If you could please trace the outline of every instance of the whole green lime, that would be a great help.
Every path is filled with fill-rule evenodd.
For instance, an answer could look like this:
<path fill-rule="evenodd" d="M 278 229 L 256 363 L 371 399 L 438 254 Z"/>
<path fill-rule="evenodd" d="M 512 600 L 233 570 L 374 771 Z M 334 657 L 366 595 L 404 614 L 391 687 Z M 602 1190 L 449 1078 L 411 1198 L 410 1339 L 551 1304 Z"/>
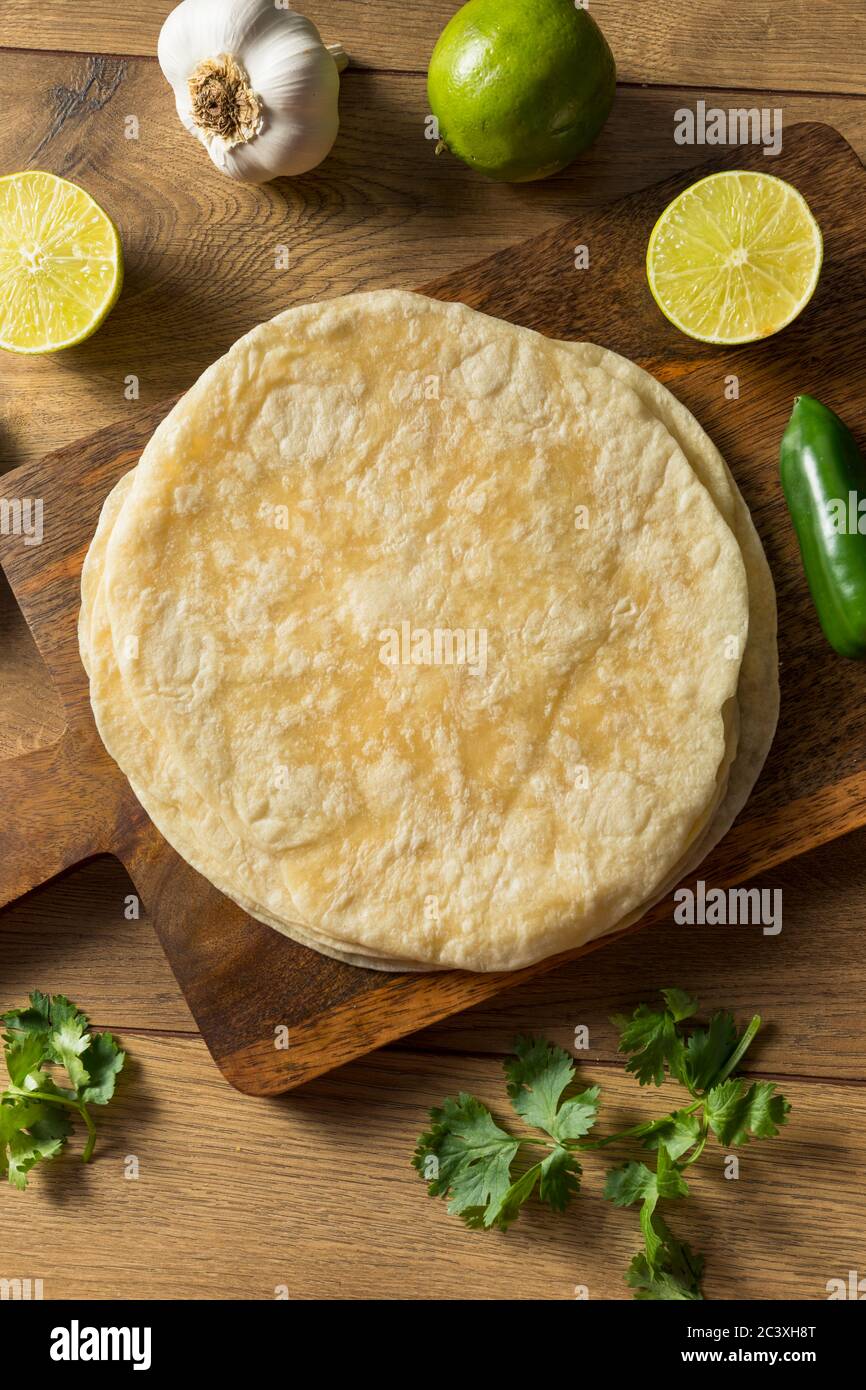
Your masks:
<path fill-rule="evenodd" d="M 452 17 L 435 46 L 428 73 L 428 95 L 432 114 L 437 118 L 440 141 L 454 154 L 492 179 L 514 182 L 542 179 L 562 169 L 594 140 L 606 120 L 613 103 L 616 73 L 613 55 L 601 31 L 588 12 L 573 0 L 470 0 Z"/>

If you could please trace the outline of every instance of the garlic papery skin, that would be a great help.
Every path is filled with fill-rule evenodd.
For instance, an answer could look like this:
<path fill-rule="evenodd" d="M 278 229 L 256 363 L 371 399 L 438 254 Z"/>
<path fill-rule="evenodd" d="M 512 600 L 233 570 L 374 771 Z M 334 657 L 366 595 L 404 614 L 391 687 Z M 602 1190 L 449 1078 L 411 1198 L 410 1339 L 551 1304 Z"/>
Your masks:
<path fill-rule="evenodd" d="M 167 17 L 159 35 L 157 59 L 174 92 L 178 114 L 185 127 L 202 142 L 215 164 L 225 175 L 257 185 L 278 177 L 299 175 L 317 166 L 330 152 L 338 131 L 339 72 L 348 60 L 339 45 L 326 48 L 314 24 L 279 0 L 183 0 Z"/>

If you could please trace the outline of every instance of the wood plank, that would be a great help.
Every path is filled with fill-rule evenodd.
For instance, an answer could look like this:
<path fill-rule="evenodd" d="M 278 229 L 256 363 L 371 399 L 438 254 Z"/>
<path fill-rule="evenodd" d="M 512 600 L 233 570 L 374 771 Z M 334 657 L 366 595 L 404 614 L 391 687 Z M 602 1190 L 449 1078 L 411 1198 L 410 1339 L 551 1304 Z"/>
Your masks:
<path fill-rule="evenodd" d="M 4 575 L 0 571 L 0 760 L 16 757 L 50 745 L 60 737 L 66 726 L 59 698 L 29 631 L 24 622 Z"/>
<path fill-rule="evenodd" d="M 0 1276 L 42 1278 L 45 1298 L 173 1298 L 268 1299 L 283 1285 L 292 1299 L 573 1299 L 576 1284 L 586 1284 L 592 1298 L 629 1298 L 621 1275 L 639 1244 L 635 1213 L 614 1209 L 600 1197 L 604 1172 L 627 1154 L 587 1157 L 583 1191 L 570 1212 L 559 1216 L 538 1207 L 525 1212 L 507 1236 L 470 1231 L 428 1196 L 408 1161 L 429 1106 L 462 1088 L 475 1093 L 505 1116 L 500 1064 L 495 1060 L 382 1053 L 281 1102 L 243 1099 L 220 1081 L 201 1041 L 131 1035 L 121 1038 L 131 1057 L 114 1103 L 100 1115 L 96 1160 L 84 1170 L 71 1152 L 34 1175 L 27 1193 L 3 1193 L 4 1231 Z M 785 1136 L 742 1149 L 737 1186 L 723 1177 L 721 1150 L 713 1144 L 693 1171 L 688 1206 L 670 1206 L 670 1224 L 707 1255 L 706 1293 L 714 1299 L 826 1298 L 826 1280 L 862 1266 L 862 1233 L 866 1212 L 866 1094 L 860 1088 L 793 1083 L 785 1088 L 795 1106 Z M 642 1091 L 618 1069 L 586 1068 L 580 1074 L 604 1087 L 606 1128 L 635 1123 L 676 1103 L 677 1088 Z M 128 1155 L 138 1159 L 140 1177 L 124 1178 Z"/>
<path fill-rule="evenodd" d="M 195 1024 L 144 910 L 137 919 L 125 915 L 137 908 L 128 901 L 136 890 L 118 860 L 103 856 L 30 893 L 0 913 L 0 1012 L 23 1001 L 32 990 L 67 994 L 87 1012 L 97 1027 L 118 1030 L 130 1027 L 195 1033 Z M 0 763 L 0 788 L 3 784 L 3 767 Z"/>
<path fill-rule="evenodd" d="M 599 950 L 588 960 L 571 963 L 412 1036 L 411 1049 L 507 1053 L 516 1034 L 531 1031 L 571 1048 L 576 1025 L 589 1027 L 588 1062 L 615 1062 L 616 1037 L 609 1015 L 653 999 L 655 992 L 674 983 L 698 995 L 704 1012 L 729 1006 L 741 1020 L 761 1012 L 766 1025 L 755 1053 L 763 1069 L 784 1076 L 814 1076 L 866 1081 L 866 1021 L 860 1002 L 866 992 L 866 935 L 854 925 L 866 919 L 866 830 L 826 846 L 756 882 L 757 886 L 782 891 L 784 923 L 780 937 L 764 937 L 756 928 L 683 928 L 671 922 Z M 22 1001 L 32 988 L 67 993 L 89 1012 L 99 1027 L 194 1031 L 195 1025 L 149 921 L 125 919 L 125 901 L 133 886 L 118 861 L 106 858 L 92 863 L 29 895 L 0 915 L 0 1010 Z"/>
<path fill-rule="evenodd" d="M 674 0 L 659 0 L 655 5 L 622 5 L 613 0 L 592 0 L 591 12 L 603 30 L 616 57 L 620 82 L 718 86 L 863 93 L 864 16 L 861 0 L 791 0 L 782 10 L 771 0 L 739 0 L 735 8 L 721 0 L 705 0 L 701 6 L 682 6 Z M 5 0 L 0 16 L 0 44 L 14 47 L 153 56 L 161 23 L 173 7 L 171 0 L 143 0 L 133 9 L 119 8 L 110 0 L 92 0 L 77 9 L 72 23 L 64 0 Z M 424 72 L 441 29 L 459 6 L 458 0 L 435 0 L 425 5 L 407 6 L 404 0 L 306 0 L 300 8 L 316 23 L 326 42 L 340 41 L 359 67 Z"/>
<path fill-rule="evenodd" d="M 0 128 L 0 170 L 41 166 L 80 182 L 104 205 L 120 226 L 126 257 L 126 283 L 120 302 L 96 337 L 77 348 L 45 358 L 3 358 L 0 404 L 0 472 L 182 391 L 242 332 L 298 300 L 384 285 L 414 285 L 534 234 L 587 207 L 601 204 L 706 159 L 707 148 L 673 144 L 673 115 L 683 99 L 680 91 L 623 91 L 602 139 L 583 161 L 543 184 L 523 188 L 492 184 L 444 154 L 438 160 L 423 135 L 424 83 L 419 77 L 355 73 L 345 89 L 343 128 L 332 156 L 310 176 L 257 190 L 241 187 L 220 175 L 178 122 L 165 85 L 153 62 L 86 59 L 52 54 L 0 53 L 0 71 L 7 87 L 21 93 Z M 861 154 L 866 156 L 866 102 L 845 98 L 795 98 L 785 103 L 786 120 L 819 119 L 834 122 Z M 140 139 L 124 139 L 124 117 L 131 112 L 140 118 Z M 276 249 L 289 246 L 290 270 L 274 269 Z M 126 399 L 129 377 L 137 378 L 138 401 Z"/>

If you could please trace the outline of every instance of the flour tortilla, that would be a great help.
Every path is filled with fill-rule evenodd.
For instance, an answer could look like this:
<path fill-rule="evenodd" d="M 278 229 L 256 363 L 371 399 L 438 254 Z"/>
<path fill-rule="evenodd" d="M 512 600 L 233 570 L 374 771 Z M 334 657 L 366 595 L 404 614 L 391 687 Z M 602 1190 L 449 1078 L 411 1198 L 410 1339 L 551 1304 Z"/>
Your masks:
<path fill-rule="evenodd" d="M 732 499 L 736 494 L 741 525 L 734 527 L 743 543 L 743 517 L 753 541 L 746 554 L 751 596 L 751 613 L 749 639 L 744 667 L 748 664 L 748 649 L 764 653 L 768 679 L 757 687 L 763 697 L 754 716 L 744 718 L 745 740 L 737 754 L 736 765 L 742 771 L 749 764 L 744 754 L 748 749 L 748 729 L 763 730 L 764 745 L 760 757 L 761 762 L 769 742 L 776 716 L 768 717 L 772 702 L 766 697 L 777 691 L 775 676 L 775 608 L 769 572 L 748 514 L 717 452 L 686 410 L 652 378 L 621 358 L 589 345 L 574 345 L 575 351 L 584 351 L 623 374 L 640 395 L 642 388 L 657 396 L 662 408 L 656 412 L 683 446 L 695 471 L 709 487 L 720 507 L 730 516 Z M 731 795 L 736 783 L 736 777 L 715 816 L 703 843 L 688 855 L 695 864 L 721 835 L 736 813 L 743 797 Z M 307 944 L 361 964 L 370 964 L 370 960 L 345 955 L 306 936 L 298 924 L 285 925 L 269 918 L 247 899 L 239 899 L 245 909 Z M 396 961 L 389 965 L 375 961 L 376 968 L 413 969 L 412 963 Z M 755 617 L 756 607 L 772 617 L 772 623 L 761 628 Z M 198 867 L 226 890 L 214 871 L 198 863 Z M 84 610 L 88 603 L 86 566 L 84 580 Z M 151 799 L 149 805 L 158 824 L 162 820 Z M 756 642 L 759 631 L 763 632 L 767 644 Z M 702 455 L 709 455 L 709 468 L 702 462 Z M 177 841 L 178 835 L 175 829 L 168 837 Z M 98 548 L 95 541 L 89 561 Z M 763 605 L 754 601 L 766 595 Z M 741 671 L 740 690 L 745 683 Z M 680 871 L 689 872 L 684 864 Z M 214 843 L 210 835 L 206 843 Z"/>
<path fill-rule="evenodd" d="M 345 949 L 298 922 L 287 922 L 271 916 L 262 906 L 275 866 L 256 849 L 239 844 L 195 791 L 187 787 L 182 807 L 162 802 L 152 789 L 159 782 L 158 747 L 122 698 L 119 673 L 101 599 L 101 568 L 108 535 L 133 477 L 127 473 L 107 497 L 83 570 L 80 639 L 82 658 L 92 682 L 100 735 L 112 756 L 125 768 L 137 797 L 161 833 L 193 867 L 252 916 L 302 944 L 349 964 L 381 970 L 421 972 L 437 968 L 399 958 L 388 960 Z M 725 787 L 735 740 L 719 770 L 719 800 Z M 96 661 L 90 658 L 90 645 L 96 645 Z"/>
<path fill-rule="evenodd" d="M 187 787 L 182 807 L 165 804 L 152 789 L 161 781 L 156 767 L 156 747 L 148 732 L 123 702 L 119 675 L 99 591 L 108 536 L 133 479 L 131 472 L 122 478 L 106 499 L 83 569 L 80 645 L 84 662 L 97 690 L 94 706 L 101 716 L 100 733 L 111 754 L 126 769 L 141 803 L 165 837 L 199 871 L 250 914 L 302 944 L 353 965 L 382 970 L 429 970 L 435 968 L 411 961 L 370 957 L 356 949 L 349 951 L 316 934 L 314 928 L 272 917 L 261 905 L 275 869 L 267 857 L 247 847 L 244 854 L 224 826 L 196 793 Z M 729 791 L 706 833 L 707 843 L 719 837 L 720 825 L 729 823 L 724 807 L 731 801 Z M 737 741 L 732 736 L 727 754 L 719 769 L 719 801 L 728 783 L 728 773 Z M 731 491 L 719 477 L 709 478 L 711 496 L 717 487 L 729 504 Z M 93 641 L 102 655 L 91 673 L 90 648 Z M 689 860 L 699 862 L 695 849 L 689 850 Z M 700 850 L 700 857 L 712 846 L 708 843 Z M 733 720 L 736 704 L 728 708 Z M 751 589 L 753 577 L 746 566 Z M 94 622 L 97 628 L 96 638 L 92 636 Z M 753 639 L 750 619 L 749 644 Z"/>
<path fill-rule="evenodd" d="M 770 569 L 750 512 L 723 457 L 689 410 L 653 376 L 619 354 L 590 343 L 568 344 L 579 360 L 597 364 L 630 386 L 679 444 L 697 477 L 704 484 L 736 536 L 745 566 L 749 593 L 749 628 L 738 685 L 739 725 L 738 742 L 725 797 L 708 830 L 679 876 L 690 873 L 725 835 L 745 805 L 770 750 L 778 721 L 780 698 L 778 671 L 777 613 L 775 589 Z"/>
<path fill-rule="evenodd" d="M 258 330 L 206 375 L 159 431 L 138 470 L 130 501 L 139 488 L 147 464 L 148 477 L 129 522 L 113 568 L 109 560 L 108 607 L 115 641 L 120 641 L 123 677 L 145 728 L 152 728 L 161 745 L 180 755 L 183 783 L 205 789 L 205 803 L 216 807 L 232 830 L 238 824 L 264 851 L 282 857 L 281 918 L 298 915 L 334 940 L 359 941 L 366 953 L 385 945 L 404 957 L 416 943 L 427 962 L 505 969 L 575 943 L 598 930 L 608 930 L 625 915 L 618 908 L 639 907 L 681 860 L 719 793 L 718 771 L 727 753 L 722 712 L 734 701 L 738 662 L 721 664 L 712 644 L 726 634 L 745 637 L 745 583 L 733 538 L 671 439 L 629 389 L 616 386 L 599 368 L 575 369 L 566 349 L 453 306 L 435 306 L 414 296 L 357 296 L 313 312 L 295 311 Z M 356 860 L 369 901 L 338 904 L 326 877 L 342 843 L 336 835 L 317 845 L 297 842 L 297 832 L 310 830 L 310 811 L 296 806 L 266 805 L 265 814 L 254 815 L 262 779 L 240 758 L 241 797 L 233 784 L 238 779 L 209 776 L 208 759 L 188 739 L 209 699 L 207 754 L 214 750 L 210 734 L 221 736 L 220 719 L 214 719 L 213 692 L 221 686 L 218 672 L 209 692 L 195 687 L 201 672 L 200 662 L 193 681 L 172 684 L 178 674 L 170 646 L 183 657 L 189 648 L 189 619 L 201 621 L 183 606 L 199 585 L 201 599 L 218 575 L 207 574 L 207 548 L 190 543 L 201 495 L 196 490 L 231 489 L 232 477 L 247 470 L 249 491 L 274 495 L 273 478 L 247 446 L 263 414 L 271 432 L 268 448 L 285 445 L 286 400 L 275 446 L 271 413 L 275 385 L 289 368 L 297 388 L 287 405 L 293 445 L 287 452 L 296 474 L 311 480 L 291 451 L 322 443 L 323 416 L 315 414 L 326 382 L 335 379 L 327 354 L 341 347 L 344 373 L 350 379 L 364 351 L 359 339 L 375 342 L 375 358 L 383 348 L 391 369 L 386 378 L 394 389 L 402 372 L 403 398 L 396 402 L 373 389 L 373 402 L 365 399 L 364 419 L 380 420 L 385 441 L 403 433 L 404 458 L 408 442 L 423 446 L 426 427 L 429 433 L 429 407 L 412 402 L 411 361 L 441 368 L 449 391 L 442 405 L 450 413 L 445 461 L 466 482 L 467 441 L 476 443 L 474 483 L 482 486 L 471 506 L 485 506 L 484 488 L 493 492 L 502 521 L 497 538 L 506 551 L 513 532 L 523 524 L 521 559 L 527 547 L 541 581 L 529 596 L 518 580 L 498 596 L 495 587 L 483 590 L 488 612 L 492 596 L 527 618 L 538 612 L 538 594 L 554 600 L 543 641 L 522 651 L 538 666 L 529 684 L 514 680 L 514 662 L 505 664 L 506 714 L 512 720 L 515 701 L 520 718 L 530 717 L 558 677 L 562 694 L 549 725 L 529 737 L 529 786 L 523 777 L 511 780 L 511 807 L 499 808 L 499 830 L 505 832 L 504 842 L 492 838 L 490 805 L 474 806 L 469 829 L 486 819 L 486 837 L 460 835 L 467 827 L 466 806 L 438 809 L 447 852 L 426 882 L 447 887 L 452 922 L 433 926 L 406 922 L 406 908 L 418 909 L 417 863 L 394 873 L 392 859 Z M 594 584 L 609 604 L 604 623 L 592 612 L 595 630 L 575 631 L 573 607 L 577 593 L 573 564 L 548 575 L 542 562 L 563 538 L 556 511 L 550 512 L 551 482 L 559 502 L 574 500 L 561 458 L 576 432 L 587 470 L 584 490 L 602 477 L 608 489 L 596 488 L 593 498 L 606 525 L 621 528 L 618 542 L 632 579 L 651 576 L 663 582 L 668 603 L 665 613 L 653 612 L 654 632 L 616 632 L 610 614 L 612 585 L 623 573 L 598 575 L 598 554 L 582 565 L 584 596 Z M 617 735 L 591 811 L 575 797 L 566 775 L 578 759 L 567 737 L 588 732 L 575 723 L 572 692 L 574 664 L 582 649 L 592 651 L 604 669 L 605 683 L 587 684 L 587 672 L 581 668 L 581 705 L 592 710 L 608 736 L 613 722 Z M 657 736 L 660 718 L 666 733 L 665 751 L 629 744 L 628 721 L 591 704 L 594 691 L 609 691 L 611 676 L 621 680 L 636 652 L 641 693 L 650 697 L 651 712 L 634 707 L 620 684 L 623 708 L 639 724 L 638 737 Z M 257 570 L 261 535 L 252 551 L 237 546 L 237 532 L 254 523 L 246 498 L 235 495 L 234 509 L 219 512 L 223 528 L 211 531 L 211 550 L 250 561 Z M 347 468 L 343 443 L 343 475 L 333 473 L 327 481 L 347 485 L 358 480 L 368 486 L 373 473 L 371 497 L 367 499 L 371 525 L 388 499 L 374 467 L 359 470 L 357 448 Z M 463 490 L 448 539 L 456 540 L 461 582 L 478 587 L 478 574 L 466 576 L 466 546 L 461 547 L 469 494 Z M 437 677 L 439 698 L 450 699 L 456 686 L 462 698 L 478 694 L 459 679 L 465 673 L 427 669 L 421 675 Z M 433 476 L 426 456 L 418 478 L 406 476 L 407 488 L 423 514 L 425 483 L 452 481 Z M 550 820 L 562 809 L 572 818 L 552 826 L 556 844 L 542 864 L 527 861 L 539 858 L 532 836 L 551 832 Z M 124 665 L 124 636 L 144 633 L 146 660 Z M 582 860 L 575 818 L 582 820 L 584 838 L 593 836 L 599 862 Z M 246 448 L 229 450 L 220 434 L 228 418 Z M 704 568 L 693 583 L 684 568 L 687 553 L 695 552 Z M 660 776 L 666 791 L 655 799 L 647 792 L 647 774 Z M 163 585 L 142 584 L 143 574 L 165 578 L 171 597 L 166 605 Z M 662 690 L 659 669 L 663 655 L 666 682 L 673 664 L 673 689 Z M 385 895 L 372 896 L 371 886 L 390 874 Z M 459 787 L 464 803 L 479 791 L 471 781 Z M 420 541 L 409 525 L 402 557 Z M 328 421 L 340 416 L 339 392 L 329 403 Z M 313 482 L 327 469 L 326 451 L 320 451 Z M 441 576 L 435 565 L 428 565 L 425 581 L 435 586 Z M 487 427 L 509 448 L 489 448 Z M 109 557 L 129 507 L 125 507 L 109 544 Z M 639 620 L 654 606 L 646 587 Z M 270 650 L 270 674 L 279 673 L 279 653 Z M 143 670 L 147 677 L 168 656 L 155 679 L 136 683 Z M 259 405 L 251 413 L 248 396 L 251 381 Z M 148 621 L 148 604 L 160 610 L 156 626 Z M 196 708 L 195 720 L 182 713 L 182 700 Z M 677 764 L 666 783 L 660 763 Z M 216 480 L 202 456 L 213 453 Z M 394 768 L 376 769 L 387 784 Z M 417 333 L 418 318 L 436 320 Z M 482 581 L 485 545 L 478 546 Z M 425 816 L 419 813 L 413 824 L 423 831 Z M 414 709 L 419 681 L 410 682 Z M 225 743 L 216 761 L 225 769 Z M 268 662 L 255 680 L 268 679 Z M 138 573 L 130 583 L 126 562 Z M 399 533 L 400 514 L 389 520 Z M 364 535 L 355 538 L 362 550 L 367 539 Z M 231 604 L 224 588 L 219 602 Z M 393 692 L 402 694 L 391 672 Z M 346 339 L 352 344 L 347 368 Z"/>

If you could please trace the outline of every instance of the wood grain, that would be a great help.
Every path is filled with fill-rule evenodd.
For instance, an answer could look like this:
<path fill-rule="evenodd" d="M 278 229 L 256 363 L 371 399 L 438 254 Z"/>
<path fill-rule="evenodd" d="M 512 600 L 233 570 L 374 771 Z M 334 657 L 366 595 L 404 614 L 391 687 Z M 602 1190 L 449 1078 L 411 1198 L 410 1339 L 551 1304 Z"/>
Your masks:
<path fill-rule="evenodd" d="M 705 872 L 712 883 L 731 883 L 866 822 L 866 782 L 857 681 L 866 686 L 866 672 L 826 659 L 776 485 L 774 456 L 793 394 L 813 380 L 834 382 L 833 406 L 849 415 L 866 388 L 859 325 L 866 296 L 860 252 L 860 211 L 849 190 L 866 177 L 853 152 L 828 127 L 804 126 L 792 132 L 777 167 L 805 192 L 826 232 L 827 265 L 811 311 L 775 343 L 772 358 L 760 346 L 724 353 L 682 338 L 660 317 L 633 273 L 657 211 L 679 190 L 680 179 L 548 233 L 428 287 L 431 291 L 564 338 L 596 337 L 657 371 L 704 420 L 726 453 L 766 539 L 780 594 L 784 708 L 774 751 L 745 816 L 708 863 Z M 112 828 L 112 847 L 124 860 L 147 905 L 198 1024 L 225 1074 L 242 1089 L 279 1092 L 363 1052 L 555 967 L 553 960 L 509 976 L 379 976 L 340 965 L 287 942 L 238 911 L 163 844 L 95 741 L 73 624 L 78 570 L 103 495 L 137 455 L 165 407 L 147 412 L 121 436 L 110 430 L 51 459 L 46 467 L 19 469 L 8 480 L 19 496 L 31 495 L 41 477 L 49 525 L 42 546 L 29 548 L 6 537 L 0 548 L 7 573 L 61 694 L 72 732 L 87 747 L 87 775 L 105 789 L 100 801 Z M 582 280 L 580 293 L 563 293 L 576 239 L 591 244 L 593 273 Z M 747 388 L 734 405 L 724 400 L 724 378 L 733 371 Z M 284 1053 L 272 1045 L 276 1025 L 290 1027 L 292 1046 Z M 657 924 L 671 916 L 669 903 L 644 920 Z M 835 742 L 826 740 L 827 710 L 833 710 Z M 746 158 L 761 166 L 763 157 L 755 151 Z"/>
<path fill-rule="evenodd" d="M 639 1244 L 635 1213 L 614 1209 L 600 1197 L 603 1176 L 626 1152 L 587 1157 L 583 1193 L 562 1217 L 537 1207 L 525 1211 L 507 1236 L 468 1231 L 428 1196 L 408 1161 L 429 1106 L 464 1088 L 506 1115 L 499 1060 L 383 1052 L 280 1102 L 243 1099 L 221 1084 L 200 1041 L 126 1033 L 121 1040 L 131 1055 L 116 1101 L 100 1116 L 96 1161 L 83 1169 L 71 1152 L 34 1175 L 27 1193 L 4 1192 L 0 1277 L 43 1278 L 45 1297 L 272 1299 L 280 1286 L 294 1299 L 574 1299 L 576 1285 L 587 1285 L 591 1298 L 630 1298 L 621 1275 Z M 740 1179 L 725 1181 L 722 1152 L 713 1145 L 690 1173 L 691 1199 L 667 1213 L 674 1228 L 706 1253 L 706 1294 L 713 1299 L 826 1298 L 826 1281 L 862 1266 L 866 1192 L 866 1095 L 861 1087 L 784 1083 L 794 1108 L 784 1137 L 740 1150 Z M 638 1122 L 675 1104 L 677 1088 L 643 1091 L 618 1068 L 581 1067 L 581 1076 L 604 1087 L 606 1130 Z M 123 1176 L 129 1155 L 139 1162 L 138 1179 Z"/>
<path fill-rule="evenodd" d="M 783 7 L 771 0 L 737 0 L 736 6 L 715 0 L 692 6 L 661 0 L 654 4 L 621 4 L 614 0 L 592 0 L 591 12 L 604 31 L 616 58 L 620 82 L 665 84 L 675 73 L 678 84 L 709 86 L 862 93 L 866 20 L 859 0 L 791 0 Z M 173 0 L 142 0 L 133 8 L 119 8 L 110 0 L 91 0 L 75 9 L 74 24 L 62 0 L 5 0 L 0 16 L 0 46 L 155 56 L 158 32 Z M 318 25 L 326 42 L 341 41 L 355 66 L 424 73 L 440 31 L 460 5 L 459 0 L 435 0 L 422 4 L 407 4 L 405 0 L 305 0 L 302 11 Z"/>
<path fill-rule="evenodd" d="M 342 130 L 330 158 L 309 176 L 254 190 L 220 176 L 176 118 L 170 94 L 154 62 L 8 52 L 3 55 L 4 82 L 19 95 L 0 126 L 0 172 L 27 166 L 48 169 L 82 183 L 107 209 L 120 227 L 126 257 L 126 287 L 108 321 L 88 343 L 52 357 L 3 359 L 0 401 L 0 471 L 39 457 L 99 427 L 124 424 L 139 411 L 185 389 L 240 334 L 294 302 L 381 285 L 418 283 L 448 272 L 555 224 L 703 162 L 711 150 L 674 144 L 674 113 L 684 102 L 681 90 L 622 90 L 601 139 L 586 156 L 555 178 L 536 185 L 511 187 L 488 182 L 446 154 L 437 159 L 424 135 L 425 93 L 421 77 L 357 72 L 344 86 Z M 786 122 L 829 120 L 866 156 L 866 102 L 849 98 L 789 97 L 771 93 L 759 101 L 783 104 Z M 139 140 L 126 140 L 124 121 L 130 113 L 139 119 Z M 289 270 L 275 269 L 277 247 L 289 247 Z"/>
<path fill-rule="evenodd" d="M 69 867 L 111 847 L 115 837 L 115 808 L 123 802 L 125 791 L 105 759 L 90 755 L 95 744 L 66 733 L 55 743 L 2 762 L 3 794 L 8 810 L 0 835 L 3 866 L 0 876 L 0 908 Z"/>
<path fill-rule="evenodd" d="M 56 742 L 64 731 L 65 723 L 59 699 L 5 578 L 0 571 L 0 761 L 27 753 Z"/>
<path fill-rule="evenodd" d="M 531 1031 L 571 1047 L 578 1024 L 589 1028 L 588 1062 L 613 1062 L 617 1056 L 609 1017 L 675 982 L 695 993 L 706 1011 L 730 1006 L 741 1019 L 759 1011 L 767 1024 L 755 1053 L 762 1068 L 777 1075 L 866 1080 L 866 1019 L 861 1002 L 866 990 L 866 935 L 859 926 L 866 917 L 866 831 L 858 831 L 754 881 L 757 887 L 782 891 L 783 931 L 779 937 L 765 937 L 756 928 L 682 928 L 671 920 L 598 951 L 590 962 L 574 961 L 412 1036 L 412 1049 L 505 1053 L 518 1033 Z M 145 912 L 138 919 L 126 916 L 134 884 L 117 860 L 101 859 L 64 876 L 5 910 L 0 931 L 0 1011 L 23 1000 L 34 985 L 46 992 L 65 992 L 82 1003 L 99 1027 L 195 1032 L 195 1024 Z"/>
<path fill-rule="evenodd" d="M 196 1025 L 129 876 L 115 857 L 101 856 L 65 874 L 6 907 L 0 916 L 0 1012 L 24 1000 L 35 987 L 47 993 L 62 993 L 79 1002 L 98 1027 L 119 1030 L 129 1027 L 171 1032 L 196 1033 Z"/>

